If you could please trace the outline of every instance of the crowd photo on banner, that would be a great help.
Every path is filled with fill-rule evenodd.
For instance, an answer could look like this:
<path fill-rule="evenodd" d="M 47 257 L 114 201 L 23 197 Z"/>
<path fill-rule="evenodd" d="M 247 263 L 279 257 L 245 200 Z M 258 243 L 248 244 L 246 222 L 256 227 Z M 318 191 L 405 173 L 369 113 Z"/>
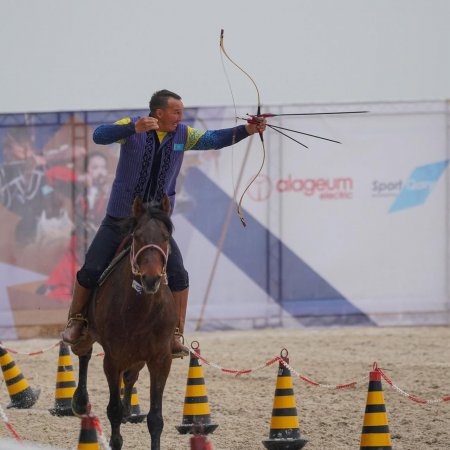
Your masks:
<path fill-rule="evenodd" d="M 8 267 L 11 288 L 8 293 L 8 299 L 14 312 L 14 302 L 24 301 L 37 304 L 37 297 L 45 297 L 61 304 L 61 313 L 71 299 L 74 277 L 85 251 L 104 216 L 117 155 L 114 151 L 95 148 L 89 136 L 91 132 L 86 125 L 82 125 L 86 138 L 75 140 L 73 122 L 71 118 L 65 122 L 50 125 L 23 123 L 0 127 L 0 202 L 7 238 L 3 236 L 1 244 L 1 262 Z M 36 276 L 23 276 L 16 268 Z M 48 317 L 49 324 L 60 319 Z M 2 310 L 8 305 L 3 298 Z M 14 324 L 2 323 L 3 328 Z M 27 307 L 32 310 L 33 305 Z"/>

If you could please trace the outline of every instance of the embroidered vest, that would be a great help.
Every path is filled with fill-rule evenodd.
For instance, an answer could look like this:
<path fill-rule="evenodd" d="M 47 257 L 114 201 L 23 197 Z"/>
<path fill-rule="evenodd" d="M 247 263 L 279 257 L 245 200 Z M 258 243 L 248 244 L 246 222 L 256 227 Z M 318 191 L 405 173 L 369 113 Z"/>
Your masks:
<path fill-rule="evenodd" d="M 119 159 L 107 209 L 107 214 L 116 217 L 127 217 L 131 214 L 132 204 L 136 195 L 143 197 L 150 177 L 155 151 L 155 135 L 152 131 L 148 133 L 137 133 L 127 138 L 126 142 L 121 146 Z M 179 124 L 174 132 L 167 133 L 160 145 L 161 159 L 155 191 L 155 200 L 160 200 L 165 192 L 171 201 L 172 212 L 175 206 L 176 186 L 176 180 L 180 170 L 184 155 L 184 148 L 187 138 L 187 125 Z M 131 122 L 136 122 L 140 117 L 134 117 Z"/>

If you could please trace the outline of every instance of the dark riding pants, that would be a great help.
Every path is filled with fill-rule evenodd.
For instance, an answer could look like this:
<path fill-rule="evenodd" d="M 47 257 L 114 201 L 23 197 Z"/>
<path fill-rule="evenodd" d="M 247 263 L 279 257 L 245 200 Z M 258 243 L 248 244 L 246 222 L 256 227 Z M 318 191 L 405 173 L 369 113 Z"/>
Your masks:
<path fill-rule="evenodd" d="M 91 289 L 95 287 L 101 275 L 114 257 L 119 246 L 130 230 L 123 227 L 123 220 L 106 215 L 101 224 L 92 242 L 87 251 L 84 264 L 77 274 L 77 280 L 83 287 Z M 180 291 L 189 287 L 189 281 L 188 272 L 185 270 L 181 253 L 173 237 L 170 237 L 170 251 L 167 264 L 168 286 L 173 291 Z"/>

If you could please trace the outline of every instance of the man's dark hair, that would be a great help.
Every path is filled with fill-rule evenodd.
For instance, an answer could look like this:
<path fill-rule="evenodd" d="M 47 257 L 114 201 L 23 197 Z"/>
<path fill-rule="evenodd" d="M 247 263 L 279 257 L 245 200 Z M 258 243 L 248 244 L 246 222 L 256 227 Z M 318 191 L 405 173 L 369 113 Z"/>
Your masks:
<path fill-rule="evenodd" d="M 162 109 L 167 107 L 169 98 L 173 98 L 177 100 L 181 100 L 181 97 L 177 94 L 168 90 L 164 89 L 154 93 L 151 98 L 149 104 L 150 112 L 154 112 L 157 109 Z"/>

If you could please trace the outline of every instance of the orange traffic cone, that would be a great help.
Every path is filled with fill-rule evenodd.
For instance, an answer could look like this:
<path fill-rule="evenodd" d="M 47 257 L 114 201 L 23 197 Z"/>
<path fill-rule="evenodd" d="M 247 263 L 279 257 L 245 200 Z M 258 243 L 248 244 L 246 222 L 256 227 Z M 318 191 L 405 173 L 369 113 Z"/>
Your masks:
<path fill-rule="evenodd" d="M 25 409 L 30 408 L 35 404 L 39 397 L 40 393 L 40 389 L 32 389 L 16 364 L 9 354 L 4 348 L 0 346 L 0 362 L 3 374 L 11 401 L 7 408 L 12 408 Z"/>
<path fill-rule="evenodd" d="M 192 432 L 194 426 L 201 426 L 204 434 L 212 433 L 219 425 L 212 423 L 210 413 L 208 400 L 201 361 L 191 352 L 186 389 L 182 423 L 181 425 L 176 427 L 180 434 L 186 434 Z M 195 341 L 190 346 L 200 355 L 199 343 Z"/>
<path fill-rule="evenodd" d="M 81 428 L 79 436 L 79 441 L 78 445 L 77 450 L 99 450 L 100 448 L 98 443 L 97 434 L 95 423 L 97 419 L 96 417 L 88 415 L 82 416 L 81 424 Z"/>
<path fill-rule="evenodd" d="M 361 438 L 360 445 L 360 450 L 392 450 L 389 428 L 381 380 L 381 375 L 377 368 L 376 364 L 374 364 L 374 370 L 370 372 L 367 398 Z"/>
<path fill-rule="evenodd" d="M 69 347 L 61 341 L 60 346 L 56 379 L 55 400 L 54 407 L 48 410 L 52 415 L 59 416 L 73 416 L 74 414 L 72 410 L 71 402 L 76 388 L 76 384 Z"/>
<path fill-rule="evenodd" d="M 126 418 L 126 421 L 130 423 L 141 423 L 148 415 L 141 413 L 137 391 L 136 385 L 134 385 L 132 389 L 131 400 L 131 415 Z M 120 388 L 120 396 L 123 400 L 124 394 L 125 386 L 122 377 Z"/>
<path fill-rule="evenodd" d="M 269 439 L 262 441 L 263 445 L 269 450 L 293 450 L 302 449 L 308 441 L 301 438 L 300 435 L 299 423 L 290 370 L 279 360 L 279 366 L 272 412 L 272 416 L 270 428 Z M 283 361 L 289 364 L 288 353 L 286 349 L 283 349 L 280 356 Z"/>

